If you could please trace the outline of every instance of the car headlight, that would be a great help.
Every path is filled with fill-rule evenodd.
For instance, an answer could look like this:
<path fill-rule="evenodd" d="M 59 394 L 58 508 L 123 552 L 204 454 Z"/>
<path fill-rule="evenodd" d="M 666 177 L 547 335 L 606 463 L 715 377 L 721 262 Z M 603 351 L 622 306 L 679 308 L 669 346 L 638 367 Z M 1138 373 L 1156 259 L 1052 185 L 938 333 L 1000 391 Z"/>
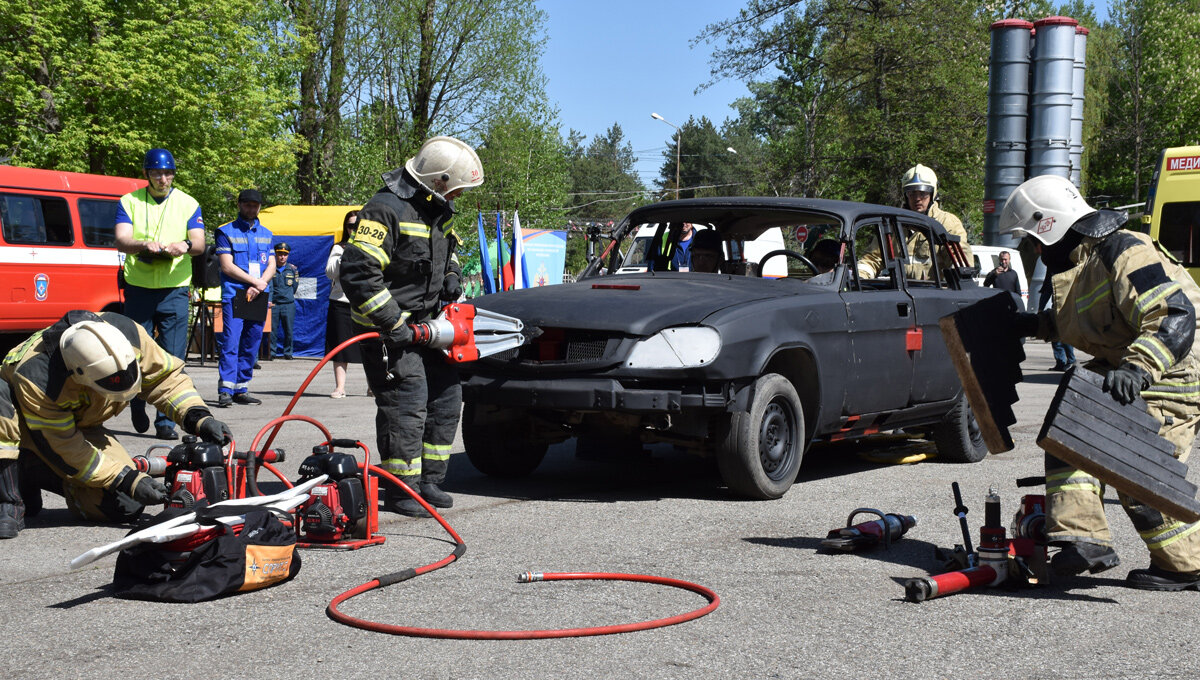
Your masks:
<path fill-rule="evenodd" d="M 707 365 L 715 359 L 721 348 L 721 337 L 716 329 L 706 326 L 690 326 L 669 328 L 637 343 L 625 363 L 629 368 L 658 369 L 690 368 Z"/>

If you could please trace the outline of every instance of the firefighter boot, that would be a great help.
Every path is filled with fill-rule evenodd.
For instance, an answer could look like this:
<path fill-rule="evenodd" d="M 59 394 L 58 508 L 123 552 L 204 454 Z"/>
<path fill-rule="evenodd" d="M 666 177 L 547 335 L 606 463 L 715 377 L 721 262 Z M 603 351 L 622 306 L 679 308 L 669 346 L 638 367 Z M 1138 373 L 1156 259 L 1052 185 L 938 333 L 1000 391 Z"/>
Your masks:
<path fill-rule="evenodd" d="M 414 499 L 404 490 L 394 487 L 388 487 L 385 491 L 385 509 L 395 513 L 411 517 L 430 517 L 429 513 Z M 419 484 L 414 480 L 411 485 L 415 490 L 419 488 Z"/>
<path fill-rule="evenodd" d="M 437 508 L 451 508 L 453 505 L 453 498 L 447 493 L 441 490 L 435 483 L 429 482 L 422 482 L 420 486 L 420 494 L 423 499 L 431 505 Z"/>
<path fill-rule="evenodd" d="M 1051 566 L 1055 573 L 1061 576 L 1073 576 L 1087 571 L 1093 574 L 1099 573 L 1119 565 L 1119 559 L 1114 549 L 1108 546 L 1081 542 L 1066 542 L 1061 549 L 1051 560 Z"/>
<path fill-rule="evenodd" d="M 1189 589 L 1200 590 L 1200 573 L 1176 572 L 1168 570 L 1152 565 L 1147 569 L 1139 569 L 1131 570 L 1127 576 L 1126 585 L 1131 588 L 1146 590 L 1163 591 L 1177 591 Z"/>
<path fill-rule="evenodd" d="M 16 538 L 20 530 L 25 528 L 24 522 L 25 508 L 20 492 L 19 483 L 18 460 L 2 460 L 0 464 L 0 539 Z"/>

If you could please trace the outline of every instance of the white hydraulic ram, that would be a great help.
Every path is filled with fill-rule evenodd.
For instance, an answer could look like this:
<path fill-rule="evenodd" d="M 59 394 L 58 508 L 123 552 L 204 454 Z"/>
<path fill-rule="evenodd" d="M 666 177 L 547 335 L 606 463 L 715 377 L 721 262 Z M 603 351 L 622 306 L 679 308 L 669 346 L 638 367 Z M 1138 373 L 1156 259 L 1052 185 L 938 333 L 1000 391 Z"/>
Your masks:
<path fill-rule="evenodd" d="M 198 532 L 202 527 L 195 521 L 198 515 L 194 512 L 190 512 L 131 534 L 115 542 L 94 548 L 74 558 L 70 563 L 70 569 L 77 569 L 105 556 L 139 543 L 165 543 Z M 209 508 L 219 508 L 225 505 L 242 508 L 248 505 L 274 507 L 288 512 L 298 506 L 309 497 L 309 490 L 326 480 L 325 474 L 273 495 L 227 500 L 211 504 Z M 226 517 L 218 517 L 216 521 L 227 524 L 232 523 L 244 516 L 244 512 Z"/>
<path fill-rule="evenodd" d="M 519 347 L 526 341 L 523 322 L 517 318 L 478 308 L 470 304 L 454 303 L 445 306 L 440 314 L 432 320 L 409 325 L 413 332 L 413 344 L 422 345 L 444 350 L 449 360 L 455 363 L 464 363 Z"/>

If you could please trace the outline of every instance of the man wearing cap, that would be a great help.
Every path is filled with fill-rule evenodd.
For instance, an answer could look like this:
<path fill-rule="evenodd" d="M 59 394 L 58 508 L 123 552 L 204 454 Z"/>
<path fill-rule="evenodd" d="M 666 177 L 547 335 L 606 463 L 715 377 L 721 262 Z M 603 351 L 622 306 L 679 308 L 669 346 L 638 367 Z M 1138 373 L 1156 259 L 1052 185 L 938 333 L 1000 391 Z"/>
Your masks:
<path fill-rule="evenodd" d="M 120 200 L 115 217 L 115 246 L 124 255 L 123 274 L 125 299 L 123 312 L 157 338 L 162 348 L 178 359 L 185 359 L 189 311 L 188 294 L 192 276 L 191 256 L 202 254 L 205 248 L 205 229 L 198 201 L 173 185 L 176 167 L 173 155 L 167 149 L 155 148 L 145 154 L 143 166 L 148 186 L 125 195 Z M 178 438 L 173 422 L 164 412 L 158 411 L 154 422 L 156 437 L 169 440 Z M 143 400 L 135 398 L 130 410 L 134 427 L 139 433 L 148 431 L 149 423 Z"/>
<path fill-rule="evenodd" d="M 299 285 L 299 273 L 295 265 L 288 263 L 290 248 L 287 242 L 279 242 L 274 247 L 276 270 L 272 279 L 271 296 L 272 332 L 276 341 L 272 343 L 272 357 L 282 354 L 285 360 L 293 359 L 295 304 L 295 294 Z"/>
<path fill-rule="evenodd" d="M 256 189 L 244 189 L 238 195 L 238 218 L 215 231 L 215 249 L 220 267 L 223 330 L 218 368 L 218 407 L 227 407 L 233 404 L 262 404 L 260 400 L 249 394 L 248 389 L 262 338 L 265 315 L 248 313 L 243 316 L 258 318 L 238 318 L 234 310 L 234 300 L 238 299 L 239 312 L 243 305 L 250 307 L 259 296 L 270 296 L 269 288 L 276 269 L 275 259 L 272 255 L 273 234 L 259 222 L 258 217 L 262 202 L 261 194 Z"/>
<path fill-rule="evenodd" d="M 142 512 L 144 506 L 163 503 L 168 495 L 162 483 L 138 471 L 127 452 L 103 424 L 120 413 L 135 395 L 163 410 L 187 432 L 219 445 L 230 440 L 229 427 L 214 418 L 184 371 L 184 363 L 158 346 L 142 326 L 115 312 L 69 311 L 60 321 L 34 334 L 5 357 L 0 368 L 0 538 L 14 538 L 24 526 L 24 516 L 40 512 L 42 489 L 64 496 L 68 508 L 79 517 L 99 521 L 127 522 Z"/>
<path fill-rule="evenodd" d="M 382 175 L 384 186 L 361 209 L 353 237 L 346 243 L 340 266 L 340 280 L 356 322 L 379 331 L 381 338 L 361 343 L 364 368 L 377 405 L 376 428 L 382 468 L 401 479 L 433 507 L 450 508 L 453 500 L 437 486 L 444 481 L 461 411 L 462 400 L 458 373 L 441 352 L 420 344 L 412 326 L 435 317 L 444 304 L 461 296 L 461 272 L 455 252 L 458 240 L 447 224 L 455 214 L 453 200 L 484 181 L 482 163 L 468 144 L 449 136 L 429 138 L 405 165 Z M 385 506 L 391 511 L 410 516 L 429 516 L 422 506 L 399 488 L 386 487 Z"/>

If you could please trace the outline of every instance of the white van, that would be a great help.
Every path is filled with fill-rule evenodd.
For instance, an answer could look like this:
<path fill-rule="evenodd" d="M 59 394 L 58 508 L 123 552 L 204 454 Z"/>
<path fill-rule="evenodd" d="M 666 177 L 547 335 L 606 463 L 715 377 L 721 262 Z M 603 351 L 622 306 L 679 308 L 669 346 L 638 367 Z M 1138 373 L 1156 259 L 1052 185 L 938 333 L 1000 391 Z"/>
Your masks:
<path fill-rule="evenodd" d="M 1001 252 L 1009 252 L 1011 260 L 1010 267 L 1016 272 L 1020 286 L 1022 303 L 1025 309 L 1028 309 L 1029 295 L 1029 285 L 1020 253 L 1014 248 L 1008 248 L 993 246 L 971 245 L 975 266 L 977 267 L 978 273 L 974 280 L 982 287 L 987 276 L 999 266 L 999 256 Z"/>
<path fill-rule="evenodd" d="M 648 268 L 645 255 L 651 251 L 650 244 L 658 229 L 658 224 L 647 224 L 639 228 L 617 271 L 618 274 L 646 272 Z M 783 233 L 780 228 L 774 227 L 764 232 L 754 240 L 745 242 L 745 260 L 749 262 L 757 262 L 770 251 L 785 249 Z M 765 278 L 780 278 L 787 277 L 787 257 L 774 257 L 766 263 L 765 269 L 760 275 Z M 732 245 L 736 251 L 736 244 L 726 242 L 726 260 L 743 260 L 738 252 L 731 253 L 727 251 Z M 698 230 L 708 229 L 706 225 L 698 224 L 694 226 Z"/>

